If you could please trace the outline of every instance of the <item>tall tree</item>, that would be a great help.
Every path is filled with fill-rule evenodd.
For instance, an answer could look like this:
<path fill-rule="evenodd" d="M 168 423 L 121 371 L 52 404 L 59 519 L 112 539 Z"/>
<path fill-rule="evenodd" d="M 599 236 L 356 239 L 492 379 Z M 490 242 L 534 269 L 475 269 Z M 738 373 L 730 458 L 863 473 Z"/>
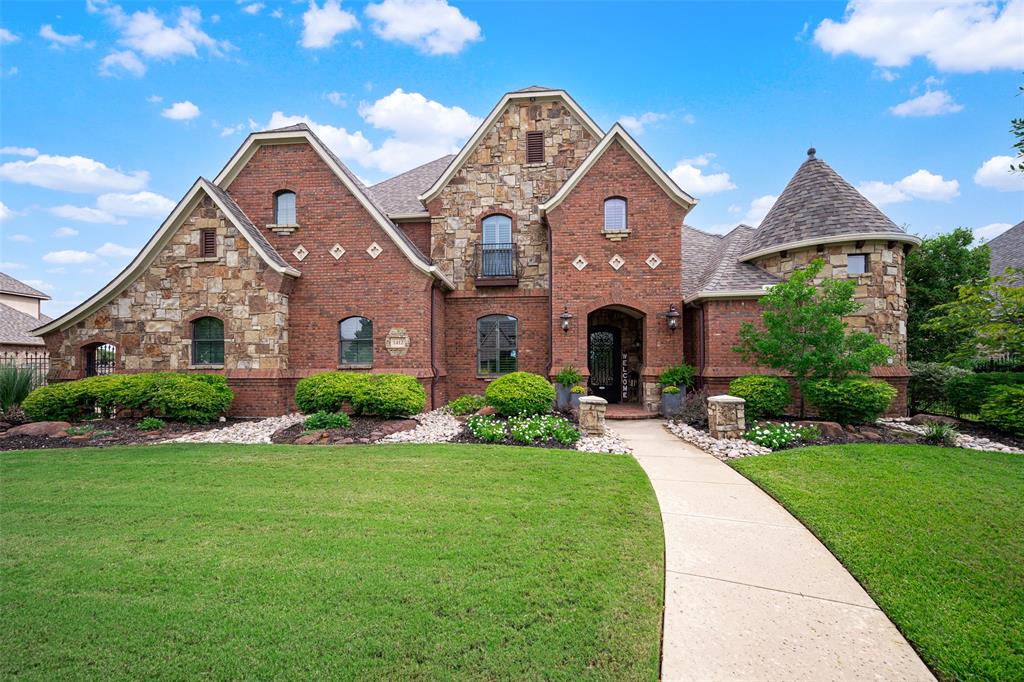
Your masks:
<path fill-rule="evenodd" d="M 957 300 L 957 286 L 981 283 L 989 277 L 990 253 L 988 245 L 972 246 L 974 239 L 972 232 L 965 228 L 957 228 L 950 233 L 926 239 L 908 255 L 905 264 L 908 312 L 908 354 L 911 361 L 942 361 L 959 346 L 961 339 L 957 333 L 944 328 L 926 328 L 923 326 L 937 314 L 932 311 L 937 306 Z"/>
<path fill-rule="evenodd" d="M 1017 357 L 1024 357 L 1024 270 L 1010 268 L 1005 275 L 997 276 L 979 283 L 959 286 L 957 300 L 935 307 L 933 318 L 923 326 L 928 331 L 934 330 L 956 337 L 959 342 L 945 357 L 950 361 L 970 360 L 980 355 L 1008 353 Z"/>
<path fill-rule="evenodd" d="M 1013 146 L 1016 151 L 1018 159 L 1024 159 L 1024 118 L 1011 119 L 1011 128 L 1010 132 L 1014 135 L 1015 141 Z M 1020 162 L 1015 163 L 1011 162 L 1011 170 L 1018 172 L 1024 172 L 1024 163 Z M 1024 86 L 1019 86 L 1018 96 L 1024 94 Z"/>
<path fill-rule="evenodd" d="M 750 323 L 744 323 L 739 333 L 740 344 L 732 349 L 746 361 L 786 371 L 802 386 L 809 379 L 824 379 L 841 380 L 852 374 L 867 374 L 873 366 L 885 363 L 892 355 L 892 350 L 869 333 L 849 330 L 842 318 L 858 311 L 861 305 L 853 300 L 854 281 L 826 279 L 817 287 L 814 282 L 825 262 L 817 258 L 805 268 L 797 271 L 785 282 L 776 285 L 761 299 L 763 331 Z M 801 417 L 806 412 L 801 398 Z"/>

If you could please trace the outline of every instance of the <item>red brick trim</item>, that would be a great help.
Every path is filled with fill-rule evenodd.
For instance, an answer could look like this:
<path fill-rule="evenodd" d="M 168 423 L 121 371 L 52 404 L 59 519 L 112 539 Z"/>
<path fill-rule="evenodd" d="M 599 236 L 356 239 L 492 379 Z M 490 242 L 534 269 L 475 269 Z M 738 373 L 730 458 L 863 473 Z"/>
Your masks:
<path fill-rule="evenodd" d="M 501 207 L 494 206 L 496 207 L 490 207 L 478 215 L 475 220 L 476 226 L 482 237 L 482 223 L 484 219 L 494 215 L 502 215 L 509 218 L 512 222 L 512 232 L 514 237 L 516 230 L 517 217 L 513 213 Z"/>

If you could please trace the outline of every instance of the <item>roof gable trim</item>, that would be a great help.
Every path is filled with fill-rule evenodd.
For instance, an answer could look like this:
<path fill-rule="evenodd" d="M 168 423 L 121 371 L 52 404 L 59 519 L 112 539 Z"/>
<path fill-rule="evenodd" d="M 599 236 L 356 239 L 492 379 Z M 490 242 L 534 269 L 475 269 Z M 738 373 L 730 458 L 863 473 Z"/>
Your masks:
<path fill-rule="evenodd" d="M 774 245 L 742 254 L 739 260 L 747 262 L 760 257 L 783 251 L 818 245 L 855 241 L 892 241 L 909 244 L 913 246 L 919 246 L 922 240 L 918 237 L 905 233 L 883 232 L 865 232 L 812 238 L 786 243 Z"/>

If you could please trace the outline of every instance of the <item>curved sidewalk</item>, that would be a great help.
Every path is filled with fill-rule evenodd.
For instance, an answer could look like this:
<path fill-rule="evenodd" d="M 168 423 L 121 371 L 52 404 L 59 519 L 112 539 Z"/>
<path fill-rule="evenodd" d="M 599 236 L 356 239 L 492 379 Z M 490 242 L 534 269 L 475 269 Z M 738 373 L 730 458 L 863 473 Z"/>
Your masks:
<path fill-rule="evenodd" d="M 835 557 L 799 522 L 768 495 L 724 463 L 667 432 L 659 419 L 642 422 L 616 422 L 613 429 L 628 443 L 653 484 L 661 508 L 666 540 L 666 584 L 662 679 L 668 682 L 687 680 L 935 680 L 899 631 Z"/>

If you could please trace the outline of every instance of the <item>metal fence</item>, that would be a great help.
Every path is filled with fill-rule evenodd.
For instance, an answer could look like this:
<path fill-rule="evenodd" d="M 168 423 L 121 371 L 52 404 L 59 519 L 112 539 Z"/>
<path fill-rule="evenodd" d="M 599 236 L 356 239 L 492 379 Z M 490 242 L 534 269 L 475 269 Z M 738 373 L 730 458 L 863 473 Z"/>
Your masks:
<path fill-rule="evenodd" d="M 33 372 L 33 388 L 46 385 L 49 366 L 49 360 L 48 353 L 41 351 L 0 351 L 0 366 L 11 366 L 21 368 L 30 368 Z"/>

